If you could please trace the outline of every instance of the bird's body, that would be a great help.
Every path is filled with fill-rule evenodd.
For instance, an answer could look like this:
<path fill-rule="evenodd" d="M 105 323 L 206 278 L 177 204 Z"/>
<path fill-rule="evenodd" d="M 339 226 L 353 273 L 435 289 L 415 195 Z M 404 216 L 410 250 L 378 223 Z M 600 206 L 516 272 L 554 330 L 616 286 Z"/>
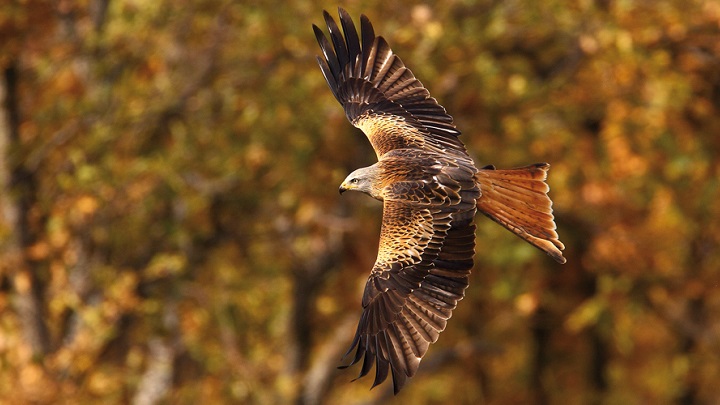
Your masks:
<path fill-rule="evenodd" d="M 339 9 L 342 32 L 326 11 L 325 20 L 330 32 L 331 43 L 317 26 L 313 27 L 324 56 L 318 62 L 332 93 L 343 106 L 350 122 L 364 132 L 376 152 L 379 162 L 352 172 L 340 186 L 341 193 L 347 190 L 361 191 L 383 202 L 383 218 L 377 259 L 370 273 L 362 299 L 363 310 L 356 334 L 348 353 L 356 349 L 351 365 L 363 360 L 360 376 L 365 376 L 375 364 L 375 385 L 383 382 L 391 372 L 396 394 L 414 373 L 430 344 L 436 341 L 468 285 L 473 262 L 475 239 L 474 217 L 478 210 L 561 262 L 566 261 L 560 252 L 564 247 L 557 236 L 545 179 L 549 165 L 543 163 L 516 169 L 496 170 L 491 165 L 478 170 L 462 143 L 452 118 L 396 56 L 382 37 L 376 37 L 368 18 L 362 15 L 360 35 L 348 13 Z"/>
<path fill-rule="evenodd" d="M 396 149 L 388 152 L 378 162 L 371 166 L 359 169 L 349 175 L 341 187 L 342 191 L 356 189 L 353 180 L 357 179 L 372 178 L 373 182 L 367 193 L 374 198 L 382 201 L 392 193 L 392 186 L 398 183 L 414 183 L 425 186 L 438 187 L 449 190 L 462 183 L 465 189 L 477 189 L 474 178 L 477 171 L 470 157 L 449 159 L 440 153 L 418 149 Z"/>

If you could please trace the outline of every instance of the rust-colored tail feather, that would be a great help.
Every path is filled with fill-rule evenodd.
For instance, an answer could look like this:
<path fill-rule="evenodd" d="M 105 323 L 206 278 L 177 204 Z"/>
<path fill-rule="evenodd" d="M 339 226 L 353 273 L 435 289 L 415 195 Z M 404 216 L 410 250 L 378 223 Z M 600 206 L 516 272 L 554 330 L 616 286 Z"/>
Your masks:
<path fill-rule="evenodd" d="M 544 251 L 554 259 L 561 264 L 567 262 L 561 251 L 564 247 L 557 234 L 552 209 L 552 202 L 547 195 L 549 187 L 545 182 L 550 165 L 546 163 L 540 163 L 529 166 L 505 170 L 496 170 L 492 165 L 479 170 L 476 176 L 482 194 L 477 203 L 478 210 L 531 244 Z"/>

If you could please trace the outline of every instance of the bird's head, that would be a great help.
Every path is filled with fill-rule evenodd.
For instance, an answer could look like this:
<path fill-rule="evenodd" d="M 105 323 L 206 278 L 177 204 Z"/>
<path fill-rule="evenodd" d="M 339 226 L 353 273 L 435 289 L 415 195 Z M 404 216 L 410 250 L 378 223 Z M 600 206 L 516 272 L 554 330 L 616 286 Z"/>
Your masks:
<path fill-rule="evenodd" d="M 339 187 L 340 194 L 350 190 L 363 192 L 374 197 L 373 189 L 373 185 L 375 178 L 375 174 L 376 170 L 375 166 L 371 166 L 358 169 L 349 174 Z"/>

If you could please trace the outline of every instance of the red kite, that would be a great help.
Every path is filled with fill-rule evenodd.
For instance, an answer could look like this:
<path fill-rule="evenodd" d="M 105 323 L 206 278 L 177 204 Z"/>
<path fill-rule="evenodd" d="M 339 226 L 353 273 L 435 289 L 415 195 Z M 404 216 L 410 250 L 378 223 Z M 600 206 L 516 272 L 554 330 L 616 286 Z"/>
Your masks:
<path fill-rule="evenodd" d="M 324 57 L 316 59 L 335 98 L 341 103 L 350 122 L 364 132 L 377 154 L 378 162 L 350 173 L 340 187 L 341 193 L 347 190 L 361 191 L 383 202 L 383 213 L 378 255 L 366 285 L 362 299 L 363 310 L 354 339 L 346 355 L 356 349 L 351 365 L 363 360 L 359 378 L 365 376 L 375 363 L 375 378 L 373 387 L 383 382 L 391 371 L 395 394 L 416 371 L 430 344 L 437 340 L 468 285 L 473 262 L 475 242 L 474 216 L 478 210 L 561 263 L 566 261 L 561 251 L 565 248 L 558 238 L 546 182 L 549 165 L 544 163 L 508 170 L 497 170 L 492 166 L 477 169 L 460 138 L 452 118 L 393 52 L 384 38 L 376 35 L 368 17 L 361 15 L 360 36 L 346 10 L 339 9 L 342 33 L 329 13 L 323 12 L 330 35 L 330 42 L 316 25 L 312 25 Z"/>

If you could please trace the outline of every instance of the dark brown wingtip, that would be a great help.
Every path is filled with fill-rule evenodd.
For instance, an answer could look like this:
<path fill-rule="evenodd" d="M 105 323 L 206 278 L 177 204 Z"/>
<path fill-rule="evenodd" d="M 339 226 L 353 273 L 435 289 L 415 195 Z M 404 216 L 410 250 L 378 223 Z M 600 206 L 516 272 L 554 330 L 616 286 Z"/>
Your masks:
<path fill-rule="evenodd" d="M 405 373 L 399 370 L 392 369 L 393 394 L 396 395 L 400 392 L 405 385 L 407 381 L 408 377 Z"/>
<path fill-rule="evenodd" d="M 332 18 L 329 12 L 328 11 L 323 9 L 323 16 L 326 21 L 329 19 L 332 20 Z"/>
<path fill-rule="evenodd" d="M 339 63 L 340 73 L 350 61 L 349 59 L 347 46 L 344 39 L 344 35 L 341 33 L 337 24 L 327 11 L 324 11 L 323 15 L 330 35 L 330 39 L 333 45 Z"/>
<path fill-rule="evenodd" d="M 338 12 L 348 52 L 349 63 L 356 64 L 357 62 L 358 55 L 361 55 L 360 39 L 359 39 L 356 27 L 350 15 L 342 8 L 338 6 Z"/>
<path fill-rule="evenodd" d="M 373 26 L 369 19 L 365 14 L 361 14 L 360 20 L 361 22 L 361 30 L 365 36 L 365 34 L 366 34 L 373 39 L 374 39 L 375 35 Z"/>

